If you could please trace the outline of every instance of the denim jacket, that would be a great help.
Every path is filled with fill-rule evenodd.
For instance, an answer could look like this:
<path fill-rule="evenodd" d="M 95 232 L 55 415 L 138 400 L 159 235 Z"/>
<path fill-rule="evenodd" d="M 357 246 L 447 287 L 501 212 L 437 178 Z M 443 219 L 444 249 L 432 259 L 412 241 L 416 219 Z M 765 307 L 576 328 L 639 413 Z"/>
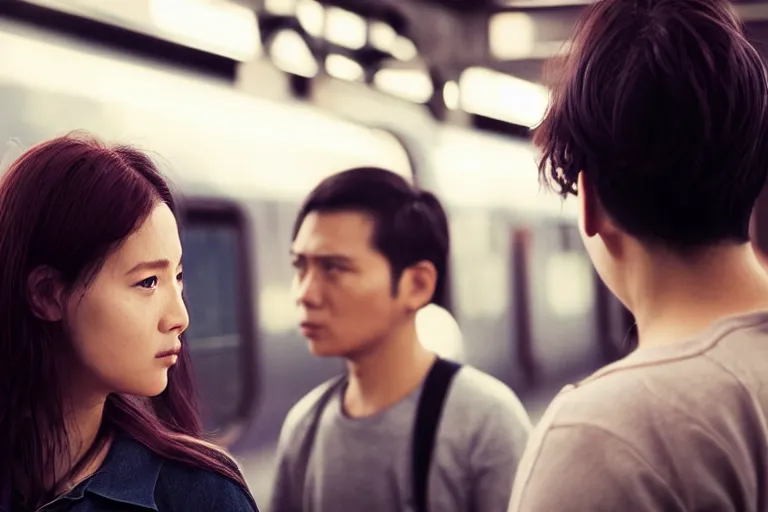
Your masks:
<path fill-rule="evenodd" d="M 245 492 L 233 481 L 213 472 L 196 468 L 160 457 L 138 442 L 124 436 L 118 436 L 114 440 L 110 450 L 101 468 L 93 475 L 66 494 L 41 507 L 37 512 L 99 512 L 104 511 L 127 512 L 153 511 L 164 512 L 182 512 L 229 511 L 258 512 Z"/>

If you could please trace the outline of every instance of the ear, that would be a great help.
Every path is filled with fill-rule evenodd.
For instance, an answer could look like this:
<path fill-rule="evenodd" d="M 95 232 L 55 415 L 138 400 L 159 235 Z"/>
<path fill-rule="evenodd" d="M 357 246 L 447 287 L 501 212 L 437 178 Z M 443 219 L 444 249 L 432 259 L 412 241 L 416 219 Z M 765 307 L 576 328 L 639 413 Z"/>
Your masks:
<path fill-rule="evenodd" d="M 578 176 L 577 187 L 580 205 L 580 220 L 582 224 L 582 228 L 585 235 L 590 238 L 593 237 L 599 233 L 601 220 L 601 207 L 597 198 L 597 195 L 593 185 L 587 178 L 582 170 Z"/>
<path fill-rule="evenodd" d="M 27 290 L 29 301 L 33 314 L 40 319 L 49 322 L 56 322 L 62 320 L 64 314 L 66 297 L 64 284 L 59 272 L 47 266 L 39 266 L 32 271 L 28 277 L 27 282 Z"/>
<path fill-rule="evenodd" d="M 399 289 L 399 295 L 407 310 L 414 313 L 429 303 L 433 297 L 436 287 L 438 274 L 434 264 L 428 261 L 420 261 L 404 270 L 400 280 Z"/>

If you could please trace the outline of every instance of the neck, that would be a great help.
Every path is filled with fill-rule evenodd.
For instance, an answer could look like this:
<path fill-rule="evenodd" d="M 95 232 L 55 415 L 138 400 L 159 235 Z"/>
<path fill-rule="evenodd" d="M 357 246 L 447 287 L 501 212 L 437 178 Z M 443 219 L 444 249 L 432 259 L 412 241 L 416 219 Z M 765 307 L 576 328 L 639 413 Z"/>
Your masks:
<path fill-rule="evenodd" d="M 46 477 L 46 485 L 57 494 L 68 491 L 99 468 L 106 454 L 106 446 L 95 446 L 101 426 L 106 398 L 106 394 L 90 393 L 72 393 L 69 400 L 65 402 L 66 445 L 55 455 L 55 459 L 50 471 Z M 97 448 L 96 454 L 91 450 Z"/>
<path fill-rule="evenodd" d="M 686 259 L 668 254 L 648 253 L 636 259 L 638 264 L 627 270 L 631 308 L 637 322 L 640 347 L 677 343 L 685 341 L 703 332 L 715 321 L 724 317 L 768 309 L 768 276 L 756 256 L 750 244 L 713 247 L 695 256 Z"/>
<path fill-rule="evenodd" d="M 386 338 L 380 341 L 372 350 L 348 359 L 349 383 L 344 399 L 344 407 L 347 413 L 354 417 L 370 416 L 394 404 L 412 392 L 419 386 L 434 362 L 436 356 L 424 348 L 418 339 L 414 322 L 409 322 L 403 328 L 397 329 Z"/>

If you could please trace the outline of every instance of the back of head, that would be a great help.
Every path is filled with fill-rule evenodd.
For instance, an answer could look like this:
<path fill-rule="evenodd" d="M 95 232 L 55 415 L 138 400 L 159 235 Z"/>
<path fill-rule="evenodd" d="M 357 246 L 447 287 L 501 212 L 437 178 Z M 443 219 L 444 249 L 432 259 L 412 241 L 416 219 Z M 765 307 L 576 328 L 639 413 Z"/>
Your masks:
<path fill-rule="evenodd" d="M 570 53 L 558 66 L 561 74 L 555 82 L 551 106 L 534 139 L 543 150 L 542 179 L 556 182 L 564 196 L 574 192 L 579 173 L 583 171 L 608 214 L 623 230 L 642 241 L 684 251 L 720 242 L 746 242 L 751 211 L 768 172 L 768 88 L 762 59 L 746 39 L 730 0 L 601 0 L 588 7 L 578 26 Z"/>
<path fill-rule="evenodd" d="M 387 258 L 391 268 L 394 287 L 404 269 L 421 261 L 429 261 L 435 266 L 438 276 L 432 303 L 445 307 L 447 299 L 446 280 L 450 242 L 447 217 L 439 201 L 432 193 L 414 188 L 396 173 L 376 168 L 356 168 L 333 175 L 325 179 L 309 194 L 300 210 L 293 229 L 294 240 L 306 216 L 313 212 L 357 211 L 370 215 L 374 221 L 372 246 Z"/>

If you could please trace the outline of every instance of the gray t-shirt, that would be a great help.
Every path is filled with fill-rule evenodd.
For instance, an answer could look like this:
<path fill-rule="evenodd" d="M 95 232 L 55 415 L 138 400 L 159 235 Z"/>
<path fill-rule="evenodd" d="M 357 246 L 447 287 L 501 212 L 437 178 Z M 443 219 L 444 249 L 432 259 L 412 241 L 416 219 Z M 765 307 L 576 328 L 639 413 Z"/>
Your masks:
<path fill-rule="evenodd" d="M 535 430 L 519 468 L 509 512 L 594 511 L 615 511 L 680 512 L 697 511 L 768 512 L 768 312 L 723 318 L 695 339 L 676 345 L 640 348 L 625 359 L 603 369 L 578 385 L 565 388 L 552 404 Z"/>
<path fill-rule="evenodd" d="M 310 454 L 301 453 L 301 446 L 311 423 L 314 407 L 329 382 L 312 391 L 295 405 L 285 420 L 278 448 L 278 473 L 270 512 L 401 512 L 413 510 L 411 478 L 411 446 L 413 425 L 421 389 L 416 390 L 394 405 L 370 417 L 355 419 L 343 414 L 341 392 L 335 394 L 328 403 L 320 419 L 313 449 Z M 512 481 L 531 428 L 530 421 L 521 403 L 512 391 L 497 379 L 465 365 L 458 372 L 447 395 L 437 435 L 429 478 L 428 505 L 431 512 L 500 512 L 508 505 Z M 305 482 L 297 482 L 295 467 L 308 459 Z"/>

